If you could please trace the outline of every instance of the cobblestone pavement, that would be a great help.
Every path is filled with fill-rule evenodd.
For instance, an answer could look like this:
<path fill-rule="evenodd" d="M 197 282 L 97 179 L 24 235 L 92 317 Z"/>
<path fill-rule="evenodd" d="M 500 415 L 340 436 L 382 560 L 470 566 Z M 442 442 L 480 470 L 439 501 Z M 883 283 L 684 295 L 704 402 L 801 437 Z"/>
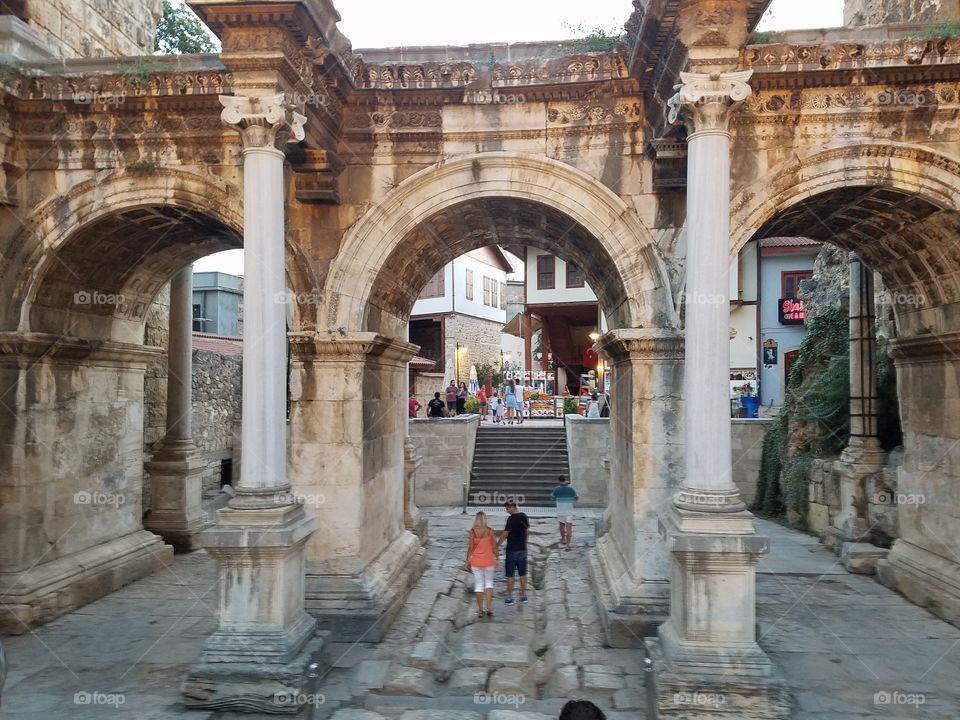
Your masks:
<path fill-rule="evenodd" d="M 324 702 L 311 706 L 316 720 L 554 720 L 568 696 L 592 698 L 615 720 L 645 718 L 643 659 L 639 651 L 605 649 L 587 578 L 586 554 L 592 541 L 588 522 L 579 523 L 573 552 L 558 551 L 555 519 L 533 512 L 531 603 L 509 607 L 502 604 L 503 578 L 498 576 L 494 618 L 477 619 L 470 576 L 462 571 L 465 533 L 471 518 L 451 509 L 430 512 L 429 567 L 381 644 L 330 642 L 332 667 L 319 683 Z M 849 575 L 815 539 L 759 520 L 760 531 L 772 537 L 771 554 L 762 562 L 758 583 L 758 619 L 762 644 L 783 671 L 795 695 L 797 720 L 873 718 L 960 719 L 960 631 L 866 577 Z M 179 688 L 188 665 L 198 657 L 203 639 L 215 628 L 215 566 L 203 552 L 177 557 L 173 567 L 133 584 L 29 634 L 5 639 L 11 668 L 0 718 L 25 719 L 233 720 L 252 716 L 184 710 L 179 701 Z M 491 521 L 499 528 L 506 515 L 497 509 Z"/>

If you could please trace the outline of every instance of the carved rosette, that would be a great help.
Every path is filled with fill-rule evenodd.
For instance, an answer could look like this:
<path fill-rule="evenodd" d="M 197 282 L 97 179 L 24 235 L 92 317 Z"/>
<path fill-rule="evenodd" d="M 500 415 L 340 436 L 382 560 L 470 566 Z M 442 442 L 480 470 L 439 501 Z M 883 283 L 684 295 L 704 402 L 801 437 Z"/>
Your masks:
<path fill-rule="evenodd" d="M 730 119 L 734 110 L 751 95 L 752 89 L 748 82 L 754 71 L 748 70 L 728 73 L 713 72 L 708 74 L 680 72 L 682 83 L 674 87 L 678 92 L 668 101 L 669 113 L 668 120 L 672 124 L 678 121 L 682 112 L 686 114 L 692 124 L 692 134 L 704 132 L 728 132 Z"/>
<path fill-rule="evenodd" d="M 287 142 L 299 142 L 305 138 L 304 127 L 306 118 L 303 114 L 296 112 L 296 106 L 286 101 L 283 93 L 274 95 L 261 97 L 237 96 L 218 96 L 224 108 L 220 117 L 226 124 L 237 127 L 241 134 L 244 150 L 256 148 L 277 148 Z"/>

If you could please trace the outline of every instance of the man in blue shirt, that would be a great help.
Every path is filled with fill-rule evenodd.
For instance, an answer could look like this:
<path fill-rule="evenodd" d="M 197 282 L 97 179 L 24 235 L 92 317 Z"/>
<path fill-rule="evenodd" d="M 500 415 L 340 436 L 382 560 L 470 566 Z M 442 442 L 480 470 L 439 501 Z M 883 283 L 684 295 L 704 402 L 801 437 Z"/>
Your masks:
<path fill-rule="evenodd" d="M 578 499 L 578 495 L 565 476 L 558 477 L 558 485 L 551 491 L 551 496 L 555 499 L 560 530 L 561 544 L 565 546 L 565 551 L 570 551 L 571 547 L 574 509 L 573 503 Z"/>

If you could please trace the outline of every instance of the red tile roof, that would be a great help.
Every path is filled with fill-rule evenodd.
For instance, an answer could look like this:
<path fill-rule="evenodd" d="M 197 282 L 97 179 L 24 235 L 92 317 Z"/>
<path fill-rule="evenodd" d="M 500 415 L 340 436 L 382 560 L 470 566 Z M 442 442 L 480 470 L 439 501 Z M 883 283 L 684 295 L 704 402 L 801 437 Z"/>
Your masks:
<path fill-rule="evenodd" d="M 771 238 L 765 238 L 761 240 L 761 247 L 817 247 L 823 243 L 806 237 L 773 237 Z"/>
<path fill-rule="evenodd" d="M 413 369 L 428 369 L 433 368 L 436 364 L 436 362 L 432 360 L 418 356 L 414 356 L 410 361 L 410 367 Z"/>
<path fill-rule="evenodd" d="M 242 354 L 242 338 L 222 336 L 209 333 L 193 332 L 192 335 L 194 349 L 229 355 L 238 355 Z"/>

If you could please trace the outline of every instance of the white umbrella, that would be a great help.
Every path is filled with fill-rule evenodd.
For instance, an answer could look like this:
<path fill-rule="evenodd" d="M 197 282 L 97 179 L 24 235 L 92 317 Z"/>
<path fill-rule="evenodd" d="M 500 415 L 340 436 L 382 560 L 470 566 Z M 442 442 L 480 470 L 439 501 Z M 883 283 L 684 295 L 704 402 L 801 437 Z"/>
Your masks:
<path fill-rule="evenodd" d="M 479 391 L 478 376 L 477 370 L 475 365 L 471 365 L 469 377 L 469 384 L 470 392 L 475 394 Z"/>

